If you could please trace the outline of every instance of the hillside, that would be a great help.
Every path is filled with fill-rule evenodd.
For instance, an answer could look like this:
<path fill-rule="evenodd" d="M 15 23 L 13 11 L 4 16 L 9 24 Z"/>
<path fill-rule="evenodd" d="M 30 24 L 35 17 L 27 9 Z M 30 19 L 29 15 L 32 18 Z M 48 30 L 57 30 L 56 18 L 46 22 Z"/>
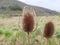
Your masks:
<path fill-rule="evenodd" d="M 16 5 L 23 9 L 24 6 L 29 6 L 34 8 L 36 12 L 37 15 L 39 16 L 43 15 L 41 16 L 46 15 L 58 15 L 58 12 L 48 9 L 41 7 L 33 6 L 26 4 L 22 2 L 20 2 L 16 0 L 0 0 L 0 14 L 2 12 L 9 11 L 11 13 L 10 11 L 11 11 L 13 10 L 8 10 L 10 9 L 7 7 L 12 6 L 16 6 Z M 5 10 L 1 9 L 1 7 L 5 8 L 3 7 L 8 8 Z"/>

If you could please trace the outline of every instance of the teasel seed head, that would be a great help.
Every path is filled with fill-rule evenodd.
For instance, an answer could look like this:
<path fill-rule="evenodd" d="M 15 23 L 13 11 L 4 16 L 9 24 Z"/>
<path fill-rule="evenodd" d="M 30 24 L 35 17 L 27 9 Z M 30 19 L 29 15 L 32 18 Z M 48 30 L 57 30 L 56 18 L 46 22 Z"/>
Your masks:
<path fill-rule="evenodd" d="M 54 33 L 54 24 L 52 22 L 48 22 L 45 26 L 44 31 L 44 37 L 47 38 L 51 38 Z"/>
<path fill-rule="evenodd" d="M 23 12 L 23 18 L 22 23 L 22 27 L 25 32 L 32 32 L 34 28 L 35 24 L 35 20 L 34 17 L 35 15 L 34 10 L 29 7 L 24 7 Z"/>

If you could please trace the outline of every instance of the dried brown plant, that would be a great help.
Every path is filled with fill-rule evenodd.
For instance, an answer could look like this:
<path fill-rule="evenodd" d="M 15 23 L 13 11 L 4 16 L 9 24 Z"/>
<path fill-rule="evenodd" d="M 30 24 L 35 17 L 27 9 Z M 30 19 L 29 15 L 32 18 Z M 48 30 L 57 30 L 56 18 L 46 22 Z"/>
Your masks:
<path fill-rule="evenodd" d="M 23 14 L 22 27 L 25 32 L 27 32 L 28 36 L 28 45 L 30 45 L 30 39 L 29 41 L 30 37 L 29 35 L 30 33 L 31 32 L 34 30 L 35 24 L 35 19 L 34 18 L 35 14 L 33 9 L 29 7 L 24 7 Z"/>
<path fill-rule="evenodd" d="M 54 33 L 54 24 L 52 22 L 48 22 L 45 26 L 44 31 L 44 37 L 48 38 L 52 37 L 52 36 Z"/>
<path fill-rule="evenodd" d="M 53 36 L 54 32 L 54 24 L 52 22 L 48 22 L 45 26 L 44 31 L 44 36 L 47 40 L 47 44 L 45 45 L 49 45 L 49 38 L 51 38 Z"/>
<path fill-rule="evenodd" d="M 34 19 L 33 15 L 28 12 L 24 15 L 23 22 L 23 30 L 27 32 L 32 32 L 34 28 Z"/>

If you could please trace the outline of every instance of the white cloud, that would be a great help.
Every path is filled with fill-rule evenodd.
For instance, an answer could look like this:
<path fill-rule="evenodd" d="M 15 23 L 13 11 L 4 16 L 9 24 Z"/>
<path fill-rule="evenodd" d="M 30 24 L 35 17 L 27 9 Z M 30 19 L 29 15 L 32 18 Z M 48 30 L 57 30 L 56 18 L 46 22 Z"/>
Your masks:
<path fill-rule="evenodd" d="M 47 0 L 18 0 L 26 3 L 39 3 L 37 2 L 43 3 L 49 1 Z"/>
<path fill-rule="evenodd" d="M 24 2 L 28 4 L 39 6 L 47 8 L 58 11 L 60 11 L 60 0 L 18 0 Z"/>
<path fill-rule="evenodd" d="M 57 10 L 55 11 L 60 11 L 60 0 L 57 0 L 53 1 L 50 7 L 50 9 Z"/>

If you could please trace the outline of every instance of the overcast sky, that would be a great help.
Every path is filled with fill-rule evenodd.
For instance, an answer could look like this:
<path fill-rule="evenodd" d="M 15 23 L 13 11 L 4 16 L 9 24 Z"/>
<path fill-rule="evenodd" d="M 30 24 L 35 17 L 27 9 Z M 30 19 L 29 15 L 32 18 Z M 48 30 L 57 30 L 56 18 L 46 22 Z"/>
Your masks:
<path fill-rule="evenodd" d="M 28 4 L 37 6 L 44 7 L 50 9 L 55 10 L 60 12 L 60 0 L 18 0 Z"/>

